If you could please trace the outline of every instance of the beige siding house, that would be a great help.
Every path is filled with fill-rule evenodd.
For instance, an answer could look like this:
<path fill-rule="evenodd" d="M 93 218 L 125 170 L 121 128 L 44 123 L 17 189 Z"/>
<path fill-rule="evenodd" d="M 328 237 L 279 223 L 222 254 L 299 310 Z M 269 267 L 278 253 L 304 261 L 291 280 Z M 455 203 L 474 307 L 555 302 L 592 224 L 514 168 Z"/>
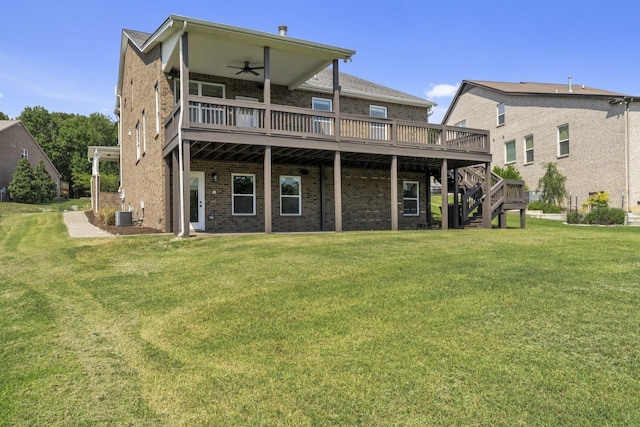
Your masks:
<path fill-rule="evenodd" d="M 7 201 L 9 196 L 7 190 L 9 184 L 13 179 L 13 174 L 18 163 L 22 158 L 26 158 L 30 161 L 31 166 L 35 168 L 41 160 L 44 162 L 45 168 L 56 184 L 56 196 L 60 198 L 61 177 L 58 171 L 34 138 L 21 121 L 15 120 L 0 120 L 0 201 Z"/>
<path fill-rule="evenodd" d="M 577 196 L 578 206 L 593 193 L 604 191 L 610 194 L 610 205 L 632 211 L 640 211 L 640 98 L 575 84 L 569 79 L 568 84 L 524 83 L 509 83 L 482 81 L 463 81 L 444 119 L 443 124 L 488 129 L 491 134 L 491 148 L 494 164 L 502 166 L 512 164 L 521 172 L 529 191 L 536 191 L 538 181 L 544 174 L 543 163 L 556 162 L 561 173 L 567 177 L 566 188 L 575 202 Z"/>
<path fill-rule="evenodd" d="M 239 232 L 412 229 L 432 226 L 430 181 L 441 180 L 444 191 L 474 186 L 474 195 L 466 198 L 456 197 L 453 218 L 443 215 L 442 228 L 465 227 L 471 218 L 488 228 L 492 217 L 500 214 L 505 202 L 505 184 L 485 179 L 481 171 L 491 164 L 487 131 L 428 124 L 433 102 L 342 73 L 338 66 L 355 56 L 352 50 L 289 37 L 285 26 L 270 34 L 171 14 L 153 33 L 128 30 L 122 32 L 116 108 L 119 124 L 122 204 L 136 222 L 187 237 L 193 230 L 218 233 Z M 474 177 L 462 182 L 458 172 L 475 167 Z M 494 193 L 493 202 L 485 195 Z"/>

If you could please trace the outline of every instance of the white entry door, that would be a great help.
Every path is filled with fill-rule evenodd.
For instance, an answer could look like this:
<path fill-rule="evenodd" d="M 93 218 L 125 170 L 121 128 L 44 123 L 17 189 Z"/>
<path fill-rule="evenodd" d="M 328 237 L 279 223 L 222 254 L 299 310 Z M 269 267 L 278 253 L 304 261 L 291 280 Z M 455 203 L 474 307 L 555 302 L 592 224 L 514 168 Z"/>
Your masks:
<path fill-rule="evenodd" d="M 205 229 L 204 186 L 204 179 L 205 177 L 204 172 L 190 171 L 190 228 L 193 230 L 199 230 L 201 231 Z"/>

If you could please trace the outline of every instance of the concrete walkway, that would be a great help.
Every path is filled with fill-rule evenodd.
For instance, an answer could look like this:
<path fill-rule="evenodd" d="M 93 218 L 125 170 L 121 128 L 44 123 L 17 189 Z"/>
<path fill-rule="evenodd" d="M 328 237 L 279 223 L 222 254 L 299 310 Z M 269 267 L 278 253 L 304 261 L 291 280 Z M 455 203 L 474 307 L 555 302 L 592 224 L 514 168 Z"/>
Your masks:
<path fill-rule="evenodd" d="M 76 238 L 92 238 L 115 237 L 115 236 L 89 223 L 83 211 L 65 211 L 63 214 L 65 224 L 66 224 L 70 236 Z"/>

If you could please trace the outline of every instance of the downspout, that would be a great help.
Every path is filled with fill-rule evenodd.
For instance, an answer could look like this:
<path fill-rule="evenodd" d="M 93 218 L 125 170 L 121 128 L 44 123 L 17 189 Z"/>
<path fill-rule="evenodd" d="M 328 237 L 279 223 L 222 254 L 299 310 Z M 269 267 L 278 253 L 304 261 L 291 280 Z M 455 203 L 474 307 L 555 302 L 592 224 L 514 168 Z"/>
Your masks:
<path fill-rule="evenodd" d="M 630 99 L 626 98 L 623 98 L 624 107 L 625 123 L 625 203 L 625 207 L 627 212 L 629 211 L 630 183 L 630 158 L 629 135 L 629 105 Z"/>
<path fill-rule="evenodd" d="M 117 112 L 118 122 L 118 136 L 119 158 L 119 184 L 118 193 L 120 194 L 121 204 L 121 210 L 124 210 L 124 190 L 122 186 L 122 173 L 123 167 L 122 144 L 122 124 L 121 119 L 122 97 L 117 92 L 117 87 L 114 88 L 115 95 L 118 99 L 118 108 Z"/>
<path fill-rule="evenodd" d="M 178 131 L 178 152 L 179 174 L 179 179 L 180 217 L 179 224 L 180 230 L 177 237 L 181 238 L 184 236 L 185 230 L 185 223 L 184 219 L 185 215 L 185 209 L 184 202 L 185 198 L 184 185 L 184 169 L 183 146 L 182 134 L 183 118 L 185 111 L 185 99 L 188 95 L 181 90 L 180 103 L 181 112 L 179 116 Z M 181 39 L 186 31 L 187 25 L 187 21 L 184 21 L 180 36 Z M 182 48 L 183 44 L 180 40 L 181 58 L 182 58 Z M 181 77 L 181 85 L 185 76 L 183 76 L 181 71 L 180 79 Z M 186 76 L 188 82 L 189 76 Z M 182 66 L 182 60 L 181 62 L 181 68 Z"/>

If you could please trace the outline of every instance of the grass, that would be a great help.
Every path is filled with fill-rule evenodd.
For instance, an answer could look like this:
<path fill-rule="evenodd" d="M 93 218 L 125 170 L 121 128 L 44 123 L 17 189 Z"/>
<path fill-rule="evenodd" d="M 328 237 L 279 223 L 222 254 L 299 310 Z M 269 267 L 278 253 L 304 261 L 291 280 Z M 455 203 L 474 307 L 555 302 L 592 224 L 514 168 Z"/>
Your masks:
<path fill-rule="evenodd" d="M 102 240 L 68 238 L 59 212 L 1 215 L 0 225 L 0 425 L 630 425 L 640 425 L 640 229 L 572 227 L 546 220 L 528 220 L 526 230 L 517 230 L 517 218 L 509 218 L 511 229 L 233 236 L 177 240 L 167 234 Z"/>

